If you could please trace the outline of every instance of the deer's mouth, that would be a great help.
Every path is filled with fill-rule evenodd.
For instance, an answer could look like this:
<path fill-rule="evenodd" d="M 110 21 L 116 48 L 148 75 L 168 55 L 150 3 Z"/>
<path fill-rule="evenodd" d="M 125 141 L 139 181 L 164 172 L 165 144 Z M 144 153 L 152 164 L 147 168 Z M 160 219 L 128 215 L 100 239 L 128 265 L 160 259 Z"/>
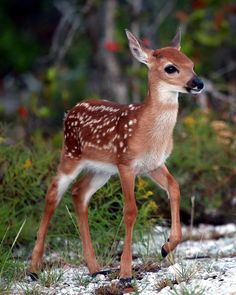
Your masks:
<path fill-rule="evenodd" d="M 185 87 L 186 91 L 189 93 L 193 94 L 197 94 L 201 93 L 201 92 L 203 88 L 200 88 L 200 89 L 197 87 L 192 88 L 190 87 Z"/>

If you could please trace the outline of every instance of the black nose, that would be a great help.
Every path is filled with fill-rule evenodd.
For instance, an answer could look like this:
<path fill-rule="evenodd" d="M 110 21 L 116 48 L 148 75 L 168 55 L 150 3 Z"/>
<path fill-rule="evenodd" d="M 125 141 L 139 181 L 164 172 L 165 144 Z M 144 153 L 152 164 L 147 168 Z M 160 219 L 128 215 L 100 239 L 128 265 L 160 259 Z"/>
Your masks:
<path fill-rule="evenodd" d="M 198 77 L 196 76 L 195 75 L 192 79 L 187 82 L 187 86 L 193 89 L 202 90 L 204 86 L 204 85 L 203 81 Z"/>

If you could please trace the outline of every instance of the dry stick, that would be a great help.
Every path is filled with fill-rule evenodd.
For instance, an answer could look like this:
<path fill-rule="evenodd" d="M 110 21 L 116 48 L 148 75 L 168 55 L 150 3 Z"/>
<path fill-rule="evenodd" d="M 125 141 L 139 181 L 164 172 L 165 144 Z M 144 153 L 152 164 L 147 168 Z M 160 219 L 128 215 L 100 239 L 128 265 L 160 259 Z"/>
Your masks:
<path fill-rule="evenodd" d="M 117 245 L 117 243 L 116 239 L 123 223 L 124 221 L 124 217 L 122 217 L 117 230 L 114 236 L 113 242 L 111 246 L 110 251 L 108 253 L 108 258 L 110 255 L 110 260 L 108 262 L 108 266 L 112 261 L 112 257 L 111 259 L 112 253 Z"/>
<path fill-rule="evenodd" d="M 204 78 L 203 80 L 205 87 L 205 92 L 206 92 L 210 93 L 213 97 L 220 100 L 234 105 L 235 106 L 236 106 L 235 97 L 231 95 L 226 95 L 217 90 L 215 86 L 212 81 L 209 80 Z"/>
<path fill-rule="evenodd" d="M 74 226 L 75 227 L 78 234 L 80 237 L 80 234 L 78 226 L 74 219 L 74 216 L 73 218 L 72 214 L 69 209 L 67 205 L 65 206 L 71 220 Z"/>
<path fill-rule="evenodd" d="M 89 11 L 95 0 L 88 0 L 82 8 L 78 14 L 76 7 L 69 2 L 65 1 L 55 1 L 55 5 L 57 9 L 61 12 L 62 16 L 54 34 L 51 46 L 48 57 L 54 59 L 57 67 L 64 57 L 66 53 L 71 45 L 74 37 L 78 29 L 81 22 L 81 17 Z"/>
<path fill-rule="evenodd" d="M 176 0 L 168 0 L 170 1 L 165 1 L 165 4 L 160 8 L 159 12 L 155 17 L 154 21 L 151 25 L 147 26 L 147 32 L 150 37 L 155 36 L 157 28 L 159 28 L 162 23 L 166 20 L 173 10 L 174 7 L 176 3 Z"/>
<path fill-rule="evenodd" d="M 232 71 L 236 69 L 236 62 L 232 62 L 232 63 L 226 65 L 226 66 L 219 69 L 211 75 L 213 79 L 214 78 L 215 79 L 222 76 L 222 75 Z"/>
<path fill-rule="evenodd" d="M 190 229 L 190 240 L 192 240 L 192 234 L 194 221 L 195 207 L 195 198 L 194 194 L 191 198 L 191 214 Z"/>

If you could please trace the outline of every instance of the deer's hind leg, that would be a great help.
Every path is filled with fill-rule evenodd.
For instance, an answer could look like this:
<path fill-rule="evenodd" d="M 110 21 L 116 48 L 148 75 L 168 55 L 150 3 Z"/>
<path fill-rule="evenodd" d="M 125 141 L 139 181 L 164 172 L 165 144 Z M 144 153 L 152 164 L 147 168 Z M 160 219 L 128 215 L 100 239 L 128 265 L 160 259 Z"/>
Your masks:
<path fill-rule="evenodd" d="M 99 173 L 87 172 L 84 176 L 75 183 L 72 189 L 73 202 L 77 217 L 77 220 L 79 227 L 82 241 L 84 256 L 90 273 L 93 274 L 99 271 L 100 267 L 97 262 L 92 244 L 89 230 L 88 217 L 88 205 L 89 201 L 93 194 L 107 182 L 110 177 L 110 175 L 103 173 Z"/>
<path fill-rule="evenodd" d="M 37 275 L 33 273 L 40 271 L 42 264 L 42 259 L 44 251 L 45 240 L 49 225 L 51 219 L 53 215 L 55 210 L 59 203 L 64 193 L 73 180 L 74 180 L 81 170 L 82 168 L 80 161 L 77 161 L 64 157 L 63 158 L 60 165 L 59 164 L 57 175 L 53 178 L 46 194 L 45 201 L 45 205 L 44 212 L 42 217 L 37 235 L 37 239 L 33 250 L 32 255 L 31 263 L 29 269 L 29 273 L 32 278 L 37 278 Z"/>

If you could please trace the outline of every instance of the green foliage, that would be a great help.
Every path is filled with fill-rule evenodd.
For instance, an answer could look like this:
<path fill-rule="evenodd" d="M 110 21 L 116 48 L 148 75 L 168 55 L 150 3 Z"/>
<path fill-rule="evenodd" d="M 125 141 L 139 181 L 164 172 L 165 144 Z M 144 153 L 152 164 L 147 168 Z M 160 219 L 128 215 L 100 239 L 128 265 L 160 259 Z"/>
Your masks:
<path fill-rule="evenodd" d="M 168 164 L 170 170 L 176 177 L 180 184 L 182 199 L 181 209 L 190 215 L 191 208 L 191 197 L 195 195 L 196 205 L 196 211 L 195 215 L 197 220 L 208 210 L 215 208 L 226 209 L 233 195 L 230 188 L 235 186 L 235 161 L 231 160 L 235 158 L 236 140 L 232 127 L 221 121 L 215 120 L 213 115 L 195 111 L 191 115 L 184 117 L 175 130 L 175 146 Z M 26 146 L 23 142 L 12 145 L 1 144 L 0 149 L 0 168 L 1 172 L 0 201 L 0 214 L 1 218 L 0 227 L 0 233 L 2 237 L 9 226 L 10 230 L 4 242 L 5 247 L 9 246 L 16 235 L 22 221 L 26 218 L 26 223 L 17 242 L 22 245 L 27 245 L 32 248 L 44 205 L 44 197 L 51 178 L 55 173 L 59 157 L 59 150 L 61 143 L 61 133 L 55 135 L 49 140 L 45 141 L 41 133 L 37 131 L 31 138 L 31 147 Z M 123 219 L 123 199 L 118 178 L 113 178 L 108 184 L 98 191 L 91 201 L 89 209 L 89 218 L 91 233 L 95 248 L 100 260 L 105 264 L 110 262 L 116 254 L 119 247 L 119 241 L 123 239 L 124 234 Z M 50 251 L 64 249 L 66 253 L 71 250 L 78 254 L 78 259 L 81 259 L 81 245 L 78 241 L 78 230 L 75 225 L 76 220 L 70 197 L 70 192 L 67 192 L 56 212 L 50 227 L 47 246 Z M 139 211 L 134 238 L 140 240 L 144 232 L 144 228 L 150 228 L 152 224 L 157 222 L 159 217 L 169 215 L 169 205 L 165 192 L 161 193 L 153 183 L 145 179 L 138 177 L 136 185 L 136 197 Z M 57 238 L 63 235 L 63 239 Z M 65 239 L 71 242 L 65 243 Z"/>
<path fill-rule="evenodd" d="M 12 238 L 17 234 L 18 226 L 26 217 L 28 219 L 21 235 L 20 241 L 25 243 L 33 240 L 38 224 L 37 218 L 41 212 L 38 212 L 38 208 L 40 203 L 42 204 L 43 198 L 46 188 L 46 181 L 50 174 L 51 169 L 55 170 L 55 166 L 53 166 L 53 161 L 56 153 L 49 150 L 47 148 L 42 142 L 40 146 L 39 145 L 35 146 L 32 150 L 28 147 L 21 143 L 13 145 L 1 145 L 0 149 L 1 169 L 3 176 L 0 187 L 0 211 L 1 217 L 0 236 L 3 236 L 5 229 L 10 226 L 10 234 L 5 241 L 11 244 Z"/>
<path fill-rule="evenodd" d="M 27 253 L 32 249 L 37 231 L 44 204 L 44 197 L 52 175 L 55 174 L 59 156 L 58 149 L 53 151 L 52 146 L 58 145 L 61 140 L 61 134 L 54 136 L 50 141 L 46 141 L 38 131 L 31 138 L 31 147 L 26 146 L 23 142 L 11 145 L 4 144 L 0 145 L 0 167 L 1 171 L 0 202 L 0 235 L 3 236 L 7 228 L 9 228 L 8 233 L 3 242 L 3 249 L 9 247 L 14 239 L 23 220 L 26 220 L 24 227 L 20 235 L 17 240 L 17 246 L 23 246 Z M 118 178 L 114 178 L 95 195 L 91 202 L 89 210 L 89 220 L 92 238 L 98 259 L 104 264 L 110 264 L 116 255 L 120 244 L 124 237 L 123 214 L 123 199 Z M 74 259 L 81 261 L 82 250 L 74 211 L 72 207 L 70 192 L 68 191 L 57 209 L 50 226 L 47 242 L 47 248 L 50 252 L 55 251 L 62 253 L 67 259 L 71 260 L 71 252 L 75 253 L 78 257 L 72 255 Z M 156 209 L 155 204 L 144 195 L 146 189 L 141 188 L 137 188 L 137 202 L 140 209 L 139 216 L 136 225 L 137 237 L 146 230 L 150 228 L 154 218 L 153 214 Z"/>
<path fill-rule="evenodd" d="M 14 239 L 14 240 L 9 248 L 5 248 L 4 245 L 5 240 L 8 236 L 10 227 L 7 228 L 1 240 L 0 245 L 0 291 L 1 293 L 5 293 L 10 287 L 13 281 L 17 280 L 21 280 L 24 276 L 25 275 L 24 266 L 22 261 L 17 261 L 14 257 L 12 252 L 20 235 L 25 224 L 26 219 L 21 225 Z"/>
<path fill-rule="evenodd" d="M 44 272 L 40 273 L 39 278 L 40 283 L 42 286 L 49 287 L 53 286 L 62 280 L 62 279 L 64 272 L 62 269 L 57 269 L 59 270 L 45 270 Z"/>
<path fill-rule="evenodd" d="M 44 50 L 44 46 L 38 42 L 37 38 L 38 36 L 32 30 L 32 21 L 30 26 L 29 23 L 29 19 L 27 14 L 22 16 L 21 14 L 27 13 L 23 2 L 19 6 L 17 2 L 4 0 L 1 4 L 0 17 L 0 22 L 3 24 L 0 29 L 0 53 L 1 57 L 0 64 L 0 74 L 2 71 L 8 71 L 21 72 L 29 70 L 35 62 L 35 60 L 39 54 L 43 54 Z M 32 6 L 29 5 L 28 8 L 31 13 L 33 13 Z M 39 6 L 36 5 L 37 9 L 42 11 Z M 28 21 L 23 24 L 21 23 L 23 20 Z M 14 15 L 14 9 L 16 10 Z"/>
<path fill-rule="evenodd" d="M 177 288 L 174 286 L 172 286 L 172 291 L 169 293 L 172 295 L 202 295 L 206 294 L 206 288 L 197 285 L 193 288 L 190 287 L 186 285 L 182 285 L 177 291 Z"/>
<path fill-rule="evenodd" d="M 205 114 L 198 110 L 183 119 L 177 127 L 175 134 L 175 147 L 170 159 L 170 170 L 173 171 L 180 184 L 182 197 L 182 207 L 186 212 L 190 213 L 190 200 L 191 196 L 195 196 L 197 205 L 196 212 L 196 216 L 198 219 L 208 210 L 213 208 L 217 209 L 225 210 L 229 204 L 232 197 L 232 192 L 229 187 L 234 187 L 236 183 L 235 172 L 235 160 L 236 144 L 235 131 L 233 127 L 222 121 L 215 120 L 213 114 Z M 228 214 L 232 214 L 229 210 Z"/>

